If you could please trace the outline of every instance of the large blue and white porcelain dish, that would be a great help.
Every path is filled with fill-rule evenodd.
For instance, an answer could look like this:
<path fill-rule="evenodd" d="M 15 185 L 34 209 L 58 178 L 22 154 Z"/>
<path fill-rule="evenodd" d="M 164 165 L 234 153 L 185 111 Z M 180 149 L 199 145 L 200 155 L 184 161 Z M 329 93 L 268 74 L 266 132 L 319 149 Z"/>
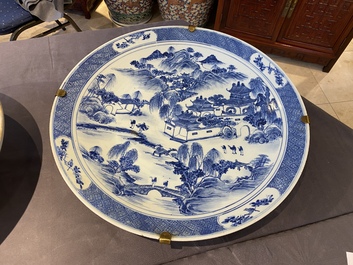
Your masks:
<path fill-rule="evenodd" d="M 60 88 L 68 93 L 65 97 L 57 97 L 53 105 L 50 125 L 51 147 L 58 167 L 64 179 L 73 192 L 87 207 L 107 221 L 123 229 L 142 236 L 158 239 L 161 233 L 168 232 L 174 241 L 202 240 L 222 236 L 245 228 L 269 214 L 287 197 L 299 179 L 306 160 L 309 144 L 309 125 L 302 122 L 301 117 L 306 115 L 306 110 L 299 94 L 284 72 L 269 58 L 261 52 L 243 41 L 215 31 L 198 28 L 193 32 L 181 26 L 144 29 L 121 36 L 101 46 L 85 57 L 70 73 Z"/>

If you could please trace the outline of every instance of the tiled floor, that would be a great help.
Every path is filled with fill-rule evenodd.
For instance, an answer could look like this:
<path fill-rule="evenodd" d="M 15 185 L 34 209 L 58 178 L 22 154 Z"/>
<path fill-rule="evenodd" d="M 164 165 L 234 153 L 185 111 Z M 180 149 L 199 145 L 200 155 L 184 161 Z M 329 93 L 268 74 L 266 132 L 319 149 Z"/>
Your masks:
<path fill-rule="evenodd" d="M 286 73 L 295 85 L 302 96 L 306 98 L 333 116 L 352 128 L 353 128 L 353 40 L 346 49 L 338 61 L 329 73 L 325 73 L 321 71 L 321 66 L 304 62 L 300 62 L 277 56 L 270 56 Z M 92 14 L 91 19 L 87 20 L 79 13 L 69 13 L 82 30 L 94 30 L 115 27 L 109 18 L 107 7 L 103 1 Z M 24 39 L 36 34 L 40 32 L 42 27 L 50 27 L 47 23 L 27 33 L 23 33 L 19 39 Z M 150 22 L 160 21 L 162 19 L 157 9 L 153 17 Z M 74 30 L 71 26 L 65 31 L 61 31 L 54 34 L 65 34 L 65 32 L 73 32 Z M 9 41 L 9 35 L 0 36 L 0 42 Z"/>

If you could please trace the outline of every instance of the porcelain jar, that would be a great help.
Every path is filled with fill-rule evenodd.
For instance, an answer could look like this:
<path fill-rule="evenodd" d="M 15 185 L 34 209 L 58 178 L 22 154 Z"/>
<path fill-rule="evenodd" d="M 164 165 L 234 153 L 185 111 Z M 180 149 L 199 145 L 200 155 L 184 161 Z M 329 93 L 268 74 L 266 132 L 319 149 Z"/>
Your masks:
<path fill-rule="evenodd" d="M 111 20 L 116 24 L 121 26 L 125 26 L 141 24 L 148 22 L 152 16 L 152 12 L 153 0 L 104 0 L 108 8 Z"/>
<path fill-rule="evenodd" d="M 207 23 L 210 13 L 211 8 L 215 0 L 158 0 L 159 7 L 161 15 L 164 20 L 183 20 L 194 26 L 203 26 Z"/>

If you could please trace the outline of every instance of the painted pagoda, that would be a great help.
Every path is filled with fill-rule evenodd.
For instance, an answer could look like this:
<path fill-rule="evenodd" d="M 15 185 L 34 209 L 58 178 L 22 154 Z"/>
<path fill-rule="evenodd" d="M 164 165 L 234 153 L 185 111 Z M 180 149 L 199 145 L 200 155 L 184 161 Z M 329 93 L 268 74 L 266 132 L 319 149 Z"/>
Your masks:
<path fill-rule="evenodd" d="M 172 140 L 183 142 L 199 139 L 202 139 L 221 136 L 225 127 L 235 128 L 246 114 L 249 107 L 253 107 L 255 103 L 255 100 L 251 99 L 250 94 L 251 90 L 243 83 L 237 82 L 239 83 L 233 83 L 231 88 L 226 90 L 230 93 L 229 98 L 222 98 L 216 101 L 213 101 L 202 96 L 198 96 L 193 100 L 191 100 L 192 105 L 186 105 L 187 110 L 166 119 L 165 124 L 164 133 L 170 136 Z"/>

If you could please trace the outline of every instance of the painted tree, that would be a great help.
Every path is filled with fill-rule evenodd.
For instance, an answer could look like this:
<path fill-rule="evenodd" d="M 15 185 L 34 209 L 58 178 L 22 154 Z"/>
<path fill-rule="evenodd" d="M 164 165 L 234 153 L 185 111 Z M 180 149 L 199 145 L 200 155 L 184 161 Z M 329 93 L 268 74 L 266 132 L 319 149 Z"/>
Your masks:
<path fill-rule="evenodd" d="M 91 160 L 96 161 L 100 163 L 104 162 L 104 158 L 101 156 L 102 150 L 102 148 L 98 146 L 93 146 L 89 151 L 89 155 L 90 159 L 93 159 Z"/>
<path fill-rule="evenodd" d="M 142 93 L 138 90 L 136 91 L 132 94 L 132 98 L 135 99 L 140 99 L 141 101 L 142 97 Z"/>
<path fill-rule="evenodd" d="M 136 149 L 132 149 L 128 151 L 128 147 L 130 146 L 130 141 L 127 141 L 122 144 L 118 144 L 114 146 L 109 150 L 108 155 L 110 159 L 108 162 L 108 171 L 109 171 L 114 174 L 128 171 L 139 172 L 140 170 L 139 166 L 133 164 L 137 161 L 138 157 L 138 152 Z"/>
<path fill-rule="evenodd" d="M 229 169 L 236 169 L 240 170 L 242 166 L 243 167 L 245 167 L 248 165 L 237 160 L 233 161 L 225 160 L 221 160 L 217 163 L 213 164 L 213 169 L 218 173 L 217 177 L 220 178 L 221 178 L 223 174 L 227 173 Z"/>
<path fill-rule="evenodd" d="M 105 79 L 103 79 L 102 83 L 103 84 L 99 86 L 102 88 L 104 87 L 107 91 L 112 91 L 116 85 L 116 78 L 115 74 L 111 73 L 109 74 L 107 74 Z"/>
<path fill-rule="evenodd" d="M 202 146 L 198 143 L 197 142 L 193 142 L 191 146 L 189 166 L 191 170 L 195 170 L 200 169 L 201 165 L 202 167 L 203 155 L 203 150 Z"/>
<path fill-rule="evenodd" d="M 194 53 L 194 49 L 192 47 L 188 47 L 186 50 L 188 51 L 186 52 L 193 53 Z"/>
<path fill-rule="evenodd" d="M 150 99 L 149 104 L 149 106 L 150 112 L 159 111 L 159 110 L 164 104 L 164 96 L 162 92 L 158 92 Z"/>
<path fill-rule="evenodd" d="M 115 92 L 109 91 L 105 91 L 107 90 L 103 89 L 100 91 L 105 92 L 101 94 L 101 100 L 103 105 L 108 104 L 110 104 L 114 102 L 119 102 L 119 97 L 118 97 L 113 93 Z"/>
<path fill-rule="evenodd" d="M 108 153 L 108 157 L 111 159 L 112 158 L 120 158 L 125 153 L 128 148 L 130 144 L 130 141 L 127 141 L 122 144 L 118 144 L 114 146 L 110 149 Z"/>
<path fill-rule="evenodd" d="M 196 61 L 197 61 L 202 57 L 204 56 L 199 52 L 195 52 L 193 55 L 193 59 Z"/>
<path fill-rule="evenodd" d="M 174 46 L 170 46 L 168 49 L 168 53 L 174 53 L 175 51 L 175 50 Z"/>
<path fill-rule="evenodd" d="M 189 146 L 187 144 L 183 144 L 178 148 L 176 157 L 179 161 L 185 165 L 187 165 L 189 162 L 190 157 L 189 150 Z"/>
<path fill-rule="evenodd" d="M 119 162 L 120 166 L 120 170 L 125 172 L 128 171 L 132 171 L 136 173 L 140 171 L 140 170 L 139 166 L 133 164 L 137 161 L 138 157 L 138 153 L 136 149 L 131 149 L 124 155 L 120 157 Z"/>
<path fill-rule="evenodd" d="M 171 105 L 167 104 L 166 104 L 162 106 L 159 111 L 159 116 L 163 119 L 170 120 L 173 116 L 178 115 L 182 112 L 182 108 L 180 104 L 176 104 L 176 105 L 172 107 Z"/>
<path fill-rule="evenodd" d="M 190 197 L 197 186 L 197 180 L 205 175 L 203 171 L 201 169 L 193 170 L 180 161 L 167 161 L 166 163 L 172 166 L 173 166 L 173 173 L 177 175 L 180 175 L 180 179 L 183 183 L 177 187 L 180 191 L 186 198 Z"/>
<path fill-rule="evenodd" d="M 255 168 L 264 167 L 264 166 L 269 164 L 271 161 L 267 155 L 261 154 L 251 162 L 251 165 Z"/>
<path fill-rule="evenodd" d="M 263 78 L 257 77 L 256 78 L 252 78 L 249 83 L 249 86 L 251 90 L 251 97 L 255 99 L 256 98 L 257 98 L 259 94 L 263 94 L 264 95 L 266 94 L 266 90 L 267 86 L 266 85 L 262 79 Z"/>
<path fill-rule="evenodd" d="M 217 149 L 213 148 L 212 149 L 208 151 L 203 161 L 203 170 L 206 176 L 209 176 L 216 177 L 217 173 L 215 169 L 213 168 L 213 164 L 217 163 L 219 161 L 220 157 L 220 153 Z"/>
<path fill-rule="evenodd" d="M 229 65 L 227 69 L 228 69 L 228 71 L 232 72 L 237 69 L 236 68 L 234 65 L 233 65 Z"/>

